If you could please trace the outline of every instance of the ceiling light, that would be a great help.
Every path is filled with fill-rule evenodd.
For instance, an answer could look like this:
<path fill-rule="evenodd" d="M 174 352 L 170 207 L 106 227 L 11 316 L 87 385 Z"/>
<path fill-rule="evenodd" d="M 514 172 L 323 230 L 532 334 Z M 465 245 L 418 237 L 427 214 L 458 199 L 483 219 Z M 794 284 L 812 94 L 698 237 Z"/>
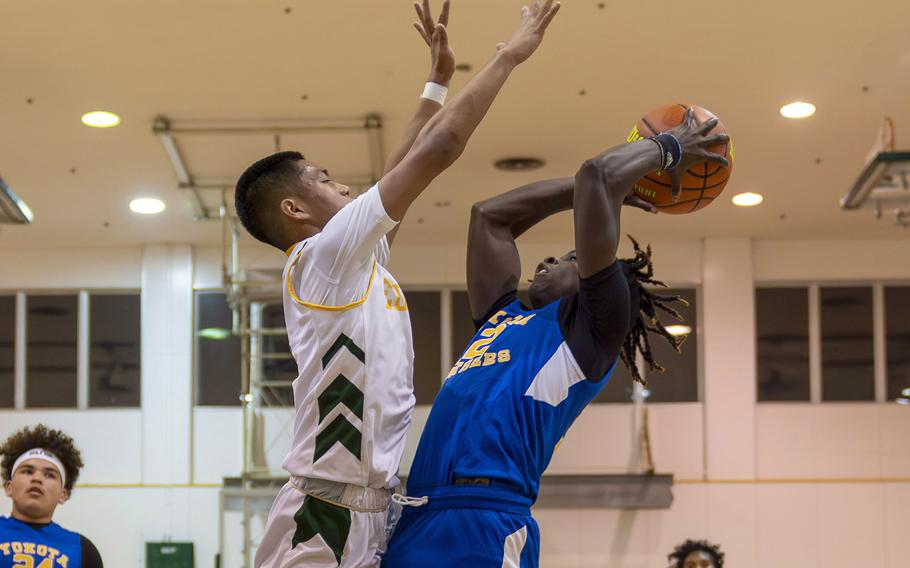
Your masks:
<path fill-rule="evenodd" d="M 203 328 L 197 333 L 198 337 L 207 339 L 218 340 L 225 340 L 231 337 L 231 331 L 227 329 L 221 328 Z"/>
<path fill-rule="evenodd" d="M 81 118 L 82 123 L 88 126 L 98 128 L 108 128 L 116 126 L 120 124 L 121 120 L 119 116 L 113 113 L 105 111 L 92 111 L 94 112 L 85 113 Z"/>
<path fill-rule="evenodd" d="M 677 324 L 666 326 L 667 332 L 674 336 L 681 336 L 690 334 L 692 332 L 692 328 L 687 325 Z"/>
<path fill-rule="evenodd" d="M 763 196 L 760 194 L 750 192 L 746 192 L 734 196 L 732 199 L 733 203 L 738 206 L 747 207 L 758 205 L 763 202 Z"/>
<path fill-rule="evenodd" d="M 155 198 L 139 198 L 132 201 L 129 206 L 131 211 L 141 214 L 156 214 L 164 211 L 165 205 L 163 201 Z"/>
<path fill-rule="evenodd" d="M 910 399 L 906 398 L 900 398 L 896 399 L 897 404 L 906 405 L 910 405 Z"/>
<path fill-rule="evenodd" d="M 507 171 L 526 171 L 535 170 L 543 167 L 545 163 L 542 159 L 530 157 L 514 157 L 499 160 L 494 163 L 494 167 L 500 170 Z"/>
<path fill-rule="evenodd" d="M 781 107 L 780 112 L 784 117 L 797 119 L 798 118 L 805 118 L 811 116 L 815 113 L 816 109 L 815 105 L 807 102 L 798 101 L 796 102 L 790 103 Z"/>

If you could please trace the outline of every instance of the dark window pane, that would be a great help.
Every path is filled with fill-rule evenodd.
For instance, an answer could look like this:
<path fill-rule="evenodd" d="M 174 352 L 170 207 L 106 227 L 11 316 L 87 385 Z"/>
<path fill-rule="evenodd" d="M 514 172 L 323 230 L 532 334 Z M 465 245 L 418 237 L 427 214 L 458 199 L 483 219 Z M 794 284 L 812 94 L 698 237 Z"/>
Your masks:
<path fill-rule="evenodd" d="M 48 407 L 77 407 L 77 295 L 60 296 L 28 296 L 27 301 L 27 328 L 26 405 L 31 408 Z"/>
<path fill-rule="evenodd" d="M 196 292 L 196 364 L 197 368 L 196 399 L 198 405 L 225 406 L 235 406 L 240 404 L 241 372 L 240 340 L 231 334 L 232 322 L 232 314 L 227 303 L 225 294 L 213 292 Z"/>
<path fill-rule="evenodd" d="M 14 370 L 15 356 L 14 349 L 15 327 L 15 296 L 0 296 L 0 408 L 10 408 L 14 406 Z"/>
<path fill-rule="evenodd" d="M 687 337 L 681 348 L 681 352 L 677 353 L 665 338 L 651 334 L 649 340 L 654 361 L 665 367 L 666 373 L 649 372 L 646 364 L 642 370 L 648 381 L 648 388 L 650 392 L 648 402 L 693 402 L 698 400 L 698 351 L 696 291 L 692 289 L 655 289 L 654 293 L 664 296 L 678 295 L 690 305 L 686 306 L 676 302 L 670 304 L 683 318 L 679 322 L 671 315 L 661 313 L 661 322 L 673 333 L 686 333 Z"/>
<path fill-rule="evenodd" d="M 262 307 L 261 315 L 262 339 L 261 347 L 262 351 L 262 379 L 270 382 L 268 386 L 264 386 L 262 394 L 264 402 L 272 406 L 294 406 L 292 383 L 298 376 L 298 369 L 291 353 L 285 323 L 283 308 L 283 304 L 267 304 Z M 272 384 L 273 381 L 282 384 Z"/>
<path fill-rule="evenodd" d="M 140 298 L 138 294 L 126 295 L 94 295 L 90 295 L 90 309 L 89 406 L 94 407 L 138 407 L 140 403 Z"/>
<path fill-rule="evenodd" d="M 616 362 L 613 374 L 607 384 L 593 401 L 595 403 L 632 403 L 633 385 L 631 373 L 621 359 Z"/>
<path fill-rule="evenodd" d="M 451 294 L 452 316 L 451 352 L 452 358 L 451 364 L 454 365 L 465 351 L 468 346 L 475 335 L 476 331 L 471 313 L 468 295 L 467 291 L 453 291 Z"/>
<path fill-rule="evenodd" d="M 439 292 L 427 292 L 405 291 L 405 296 L 411 320 L 415 356 L 414 381 L 414 392 L 417 404 L 431 404 L 441 387 L 441 332 L 440 311 L 441 301 Z"/>
<path fill-rule="evenodd" d="M 871 287 L 829 287 L 820 289 L 820 297 L 822 356 L 822 398 L 826 401 L 847 401 L 874 400 L 874 363 L 872 291 Z"/>
<path fill-rule="evenodd" d="M 887 347 L 887 400 L 894 400 L 898 398 L 910 398 L 901 391 L 910 388 L 910 287 L 885 287 L 885 308 Z"/>
<path fill-rule="evenodd" d="M 756 314 L 758 393 L 758 401 L 810 401 L 809 338 L 809 321 L 808 288 L 756 288 Z"/>

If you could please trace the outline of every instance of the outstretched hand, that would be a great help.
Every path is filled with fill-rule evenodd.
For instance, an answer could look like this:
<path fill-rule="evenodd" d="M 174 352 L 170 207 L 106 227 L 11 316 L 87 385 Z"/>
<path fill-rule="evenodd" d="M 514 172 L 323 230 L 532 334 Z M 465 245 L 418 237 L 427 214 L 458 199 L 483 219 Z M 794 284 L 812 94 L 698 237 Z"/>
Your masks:
<path fill-rule="evenodd" d="M 623 201 L 623 205 L 634 207 L 656 215 L 659 211 L 656 205 L 650 202 L 649 202 L 637 195 L 633 192 L 626 196 Z"/>
<path fill-rule="evenodd" d="M 699 125 L 694 115 L 693 107 L 689 107 L 684 116 L 682 123 L 669 131 L 679 141 L 682 151 L 681 157 L 678 166 L 669 171 L 671 177 L 673 202 L 678 201 L 681 194 L 682 176 L 691 165 L 705 161 L 729 167 L 729 160 L 722 155 L 706 150 L 710 147 L 728 142 L 730 137 L 726 134 L 707 135 L 717 125 L 718 119 L 713 117 Z"/>
<path fill-rule="evenodd" d="M 435 83 L 448 86 L 455 69 L 455 55 L 448 42 L 447 29 L 450 5 L 449 0 L 444 0 L 438 21 L 434 23 L 430 9 L 429 0 L 422 0 L 422 4 L 415 1 L 414 6 L 418 19 L 414 26 L 431 51 L 431 71 L 429 80 Z"/>
<path fill-rule="evenodd" d="M 534 0 L 533 4 L 522 8 L 521 22 L 518 28 L 508 42 L 501 43 L 496 46 L 500 51 L 513 57 L 517 65 L 530 57 L 542 42 L 544 33 L 560 8 L 561 4 L 552 0 L 548 0 L 541 6 L 540 0 Z"/>

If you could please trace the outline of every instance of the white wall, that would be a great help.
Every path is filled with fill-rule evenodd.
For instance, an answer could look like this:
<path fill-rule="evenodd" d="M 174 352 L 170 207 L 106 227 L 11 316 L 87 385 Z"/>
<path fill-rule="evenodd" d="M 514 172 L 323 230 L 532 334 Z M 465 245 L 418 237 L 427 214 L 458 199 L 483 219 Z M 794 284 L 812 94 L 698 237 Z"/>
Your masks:
<path fill-rule="evenodd" d="M 910 525 L 910 409 L 887 404 L 755 404 L 754 346 L 752 282 L 861 281 L 910 281 L 910 249 L 905 241 L 843 242 L 719 241 L 654 244 L 661 278 L 673 284 L 701 285 L 704 402 L 650 405 L 650 422 L 653 451 L 658 470 L 676 475 L 674 507 L 666 511 L 540 510 L 535 512 L 542 530 L 542 566 L 664 567 L 671 547 L 687 537 L 708 538 L 722 543 L 731 567 L 906 566 L 906 527 Z M 86 465 L 72 501 L 59 510 L 58 521 L 86 534 L 98 544 L 109 566 L 142 566 L 145 540 L 190 540 L 196 543 L 197 566 L 210 567 L 217 548 L 218 488 L 223 477 L 240 473 L 242 417 L 238 408 L 192 408 L 192 289 L 220 287 L 220 251 L 174 245 L 141 249 L 67 250 L 49 278 L 44 254 L 0 250 L 0 271 L 0 290 L 143 289 L 143 409 L 0 411 L 0 436 L 41 421 L 70 432 L 82 448 Z M 633 457 L 633 418 L 630 405 L 593 405 L 583 413 L 555 455 L 549 473 L 595 473 L 625 471 Z M 415 247 L 396 250 L 393 267 L 403 284 L 462 286 L 464 250 L 457 247 L 430 250 Z M 280 270 L 284 257 L 263 247 L 243 251 L 244 266 Z M 427 409 L 418 408 L 401 471 L 406 474 Z M 565 245 L 523 248 L 525 265 Z M 280 444 L 270 452 L 269 462 L 282 459 Z M 8 501 L 0 499 L 0 513 L 8 512 Z"/>

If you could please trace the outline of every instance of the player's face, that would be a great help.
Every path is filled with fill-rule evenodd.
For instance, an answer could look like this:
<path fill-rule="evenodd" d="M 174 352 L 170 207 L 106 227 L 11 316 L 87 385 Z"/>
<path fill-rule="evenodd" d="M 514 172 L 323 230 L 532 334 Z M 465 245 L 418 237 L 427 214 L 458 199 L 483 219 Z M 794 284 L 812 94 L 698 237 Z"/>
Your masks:
<path fill-rule="evenodd" d="M 48 462 L 38 459 L 31 459 L 22 463 L 5 487 L 7 496 L 12 499 L 14 512 L 25 519 L 37 522 L 49 522 L 57 505 L 62 504 L 66 498 L 66 491 L 62 484 L 62 479 L 58 470 Z"/>
<path fill-rule="evenodd" d="M 532 307 L 538 308 L 548 304 L 564 296 L 575 293 L 578 289 L 578 271 L 575 251 L 573 250 L 560 257 L 546 257 L 535 269 L 534 277 L 529 288 L 529 295 Z"/>
<path fill-rule="evenodd" d="M 308 211 L 315 223 L 322 227 L 343 207 L 354 199 L 350 196 L 350 188 L 333 180 L 329 175 L 328 170 L 308 160 L 304 160 L 299 163 L 303 185 L 305 189 L 305 200 Z"/>
<path fill-rule="evenodd" d="M 684 568 L 716 568 L 711 557 L 707 552 L 701 551 L 692 551 L 685 559 L 683 565 Z"/>

